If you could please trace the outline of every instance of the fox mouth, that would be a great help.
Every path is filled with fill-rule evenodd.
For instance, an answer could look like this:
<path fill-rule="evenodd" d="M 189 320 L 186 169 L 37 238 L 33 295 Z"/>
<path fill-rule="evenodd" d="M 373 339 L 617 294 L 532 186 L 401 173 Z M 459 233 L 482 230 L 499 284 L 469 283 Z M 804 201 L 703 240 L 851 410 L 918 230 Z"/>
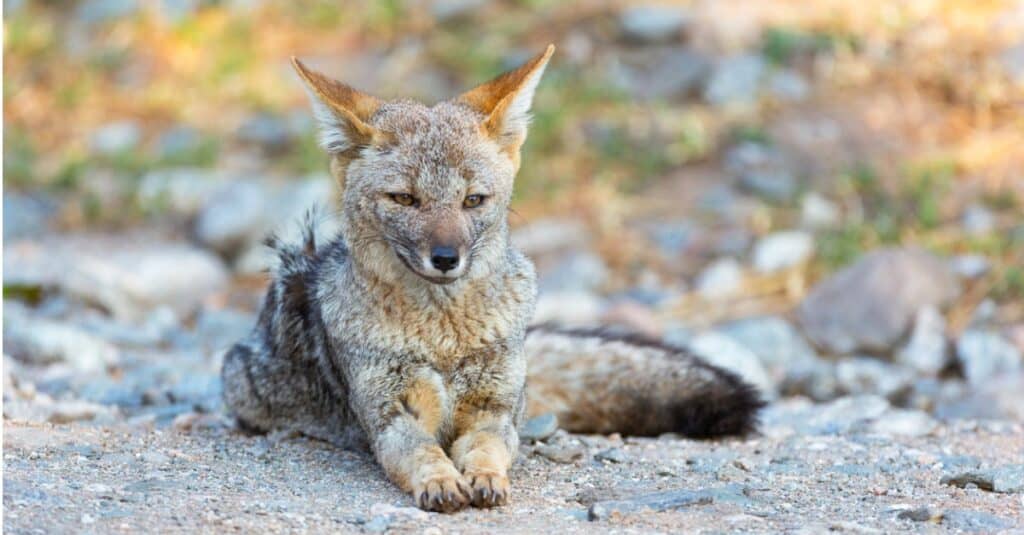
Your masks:
<path fill-rule="evenodd" d="M 396 255 L 407 269 L 422 279 L 437 285 L 447 285 L 457 281 L 459 277 L 438 277 L 427 275 L 416 269 L 408 259 L 400 252 L 396 250 Z"/>

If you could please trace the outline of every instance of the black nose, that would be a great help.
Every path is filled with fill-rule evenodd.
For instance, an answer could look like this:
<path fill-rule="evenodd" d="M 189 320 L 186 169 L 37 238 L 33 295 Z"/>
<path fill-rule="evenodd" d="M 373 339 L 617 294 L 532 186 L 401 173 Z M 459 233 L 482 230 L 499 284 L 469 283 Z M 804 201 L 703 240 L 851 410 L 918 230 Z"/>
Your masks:
<path fill-rule="evenodd" d="M 431 251 L 431 265 L 442 272 L 446 272 L 451 270 L 457 266 L 459 262 L 458 252 L 454 248 L 448 247 L 434 247 Z"/>

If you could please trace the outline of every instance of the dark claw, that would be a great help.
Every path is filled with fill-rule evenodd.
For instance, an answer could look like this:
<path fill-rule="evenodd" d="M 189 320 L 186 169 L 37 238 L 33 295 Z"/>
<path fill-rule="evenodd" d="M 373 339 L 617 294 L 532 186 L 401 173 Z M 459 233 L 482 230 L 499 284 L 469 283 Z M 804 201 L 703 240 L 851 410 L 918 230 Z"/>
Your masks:
<path fill-rule="evenodd" d="M 426 507 L 428 504 L 428 495 L 427 491 L 423 491 L 419 497 L 419 503 L 421 507 L 421 508 Z"/>

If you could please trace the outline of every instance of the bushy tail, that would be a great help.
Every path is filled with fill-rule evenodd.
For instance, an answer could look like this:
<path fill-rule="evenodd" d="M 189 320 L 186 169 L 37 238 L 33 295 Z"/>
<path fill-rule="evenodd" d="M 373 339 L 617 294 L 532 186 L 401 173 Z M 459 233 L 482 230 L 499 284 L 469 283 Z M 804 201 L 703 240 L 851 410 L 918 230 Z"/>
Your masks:
<path fill-rule="evenodd" d="M 628 435 L 652 435 L 673 432 L 696 438 L 747 434 L 756 428 L 758 411 L 764 404 L 757 389 L 733 373 L 708 363 L 684 350 L 637 335 L 619 335 L 600 329 L 583 330 L 538 326 L 529 329 L 525 345 L 528 361 L 527 398 L 530 417 L 549 412 L 557 415 L 561 428 L 574 432 L 606 434 L 616 432 Z"/>

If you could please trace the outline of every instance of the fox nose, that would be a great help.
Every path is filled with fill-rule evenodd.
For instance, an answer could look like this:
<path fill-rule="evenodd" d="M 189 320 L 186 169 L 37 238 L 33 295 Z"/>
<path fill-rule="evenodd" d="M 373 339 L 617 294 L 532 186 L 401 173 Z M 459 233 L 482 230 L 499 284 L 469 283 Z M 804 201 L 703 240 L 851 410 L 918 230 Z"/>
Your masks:
<path fill-rule="evenodd" d="M 431 251 L 431 264 L 437 269 L 444 273 L 453 269 L 459 264 L 459 256 L 457 250 L 451 247 L 434 247 Z"/>

